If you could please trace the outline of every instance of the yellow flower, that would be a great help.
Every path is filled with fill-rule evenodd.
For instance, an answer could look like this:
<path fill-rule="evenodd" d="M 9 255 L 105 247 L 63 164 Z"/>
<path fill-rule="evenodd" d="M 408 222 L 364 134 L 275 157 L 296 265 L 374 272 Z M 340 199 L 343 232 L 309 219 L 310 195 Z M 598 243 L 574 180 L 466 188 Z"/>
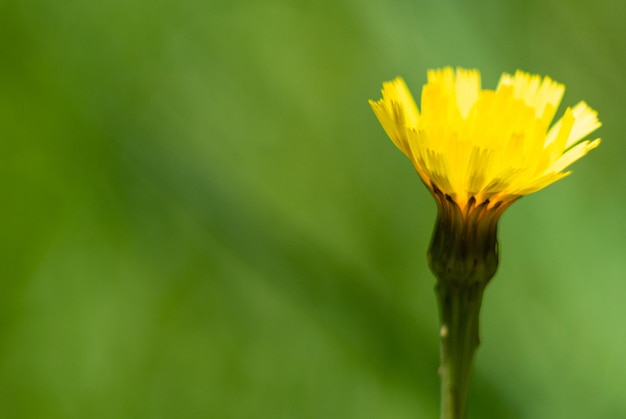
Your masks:
<path fill-rule="evenodd" d="M 480 74 L 475 70 L 445 68 L 428 72 L 428 81 L 422 91 L 420 112 L 403 80 L 399 78 L 383 84 L 382 99 L 370 103 L 384 129 L 395 144 L 413 163 L 416 170 L 435 198 L 438 208 L 437 218 L 428 254 L 429 265 L 437 280 L 436 288 L 441 324 L 441 345 L 442 417 L 462 418 L 473 356 L 479 342 L 479 313 L 485 287 L 496 273 L 499 261 L 497 229 L 500 216 L 518 197 L 535 192 L 568 175 L 565 169 L 600 143 L 599 138 L 591 141 L 583 139 L 600 126 L 596 112 L 583 102 L 565 110 L 564 115 L 555 123 L 551 124 L 564 93 L 564 86 L 550 79 L 517 71 L 515 75 L 503 74 L 495 90 L 481 89 Z"/>
<path fill-rule="evenodd" d="M 560 120 L 550 126 L 564 92 L 564 86 L 551 79 L 518 71 L 513 75 L 503 74 L 495 90 L 482 89 L 478 70 L 453 69 L 449 68 L 428 71 L 428 81 L 422 91 L 420 113 L 403 79 L 399 78 L 383 84 L 382 99 L 370 103 L 384 129 L 399 149 L 412 161 L 417 172 L 433 193 L 452 199 L 462 211 L 475 204 L 486 203 L 487 208 L 502 204 L 506 206 L 519 197 L 535 192 L 568 175 L 565 169 L 600 143 L 600 139 L 580 141 L 601 125 L 597 118 L 597 113 L 584 102 L 566 110 Z"/>

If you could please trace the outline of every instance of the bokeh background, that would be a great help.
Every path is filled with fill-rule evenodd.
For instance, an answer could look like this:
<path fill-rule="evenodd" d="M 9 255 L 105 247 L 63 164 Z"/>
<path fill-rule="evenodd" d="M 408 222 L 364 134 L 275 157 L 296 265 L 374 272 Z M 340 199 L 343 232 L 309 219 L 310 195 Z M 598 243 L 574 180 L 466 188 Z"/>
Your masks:
<path fill-rule="evenodd" d="M 625 236 L 626 177 L 624 173 L 623 99 L 626 95 L 625 5 L 611 0 L 462 1 L 250 0 L 93 0 L 5 0 L 0 3 L 0 215 L 0 418 L 387 418 L 434 418 L 438 416 L 438 329 L 432 277 L 426 265 L 425 254 L 435 216 L 435 205 L 407 160 L 386 137 L 366 101 L 378 97 L 382 81 L 402 75 L 417 96 L 428 68 L 450 65 L 480 68 L 485 86 L 494 87 L 501 72 L 521 69 L 551 76 L 567 85 L 565 105 L 587 100 L 600 114 L 602 146 L 574 166 L 574 175 L 515 204 L 500 221 L 501 268 L 486 293 L 482 319 L 482 345 L 477 356 L 469 403 L 470 418 L 626 418 Z"/>

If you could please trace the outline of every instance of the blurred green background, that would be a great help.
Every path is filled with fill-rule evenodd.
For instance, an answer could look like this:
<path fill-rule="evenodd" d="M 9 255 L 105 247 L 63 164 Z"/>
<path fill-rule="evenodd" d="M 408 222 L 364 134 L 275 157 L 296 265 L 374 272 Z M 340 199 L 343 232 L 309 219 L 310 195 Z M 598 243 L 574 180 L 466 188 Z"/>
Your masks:
<path fill-rule="evenodd" d="M 0 260 L 0 418 L 434 418 L 438 416 L 438 329 L 432 277 L 427 268 L 425 254 L 435 216 L 434 203 L 407 160 L 384 134 L 366 100 L 379 97 L 380 83 L 402 74 L 417 97 L 428 68 L 457 65 L 482 69 L 484 87 L 494 87 L 500 72 L 518 69 L 549 75 L 567 86 L 564 104 L 572 105 L 583 99 L 600 112 L 602 146 L 574 166 L 575 175 L 515 204 L 500 221 L 501 268 L 486 294 L 482 319 L 482 345 L 477 355 L 470 399 L 470 418 L 626 418 L 625 258 L 623 208 L 626 203 L 622 103 L 626 94 L 625 5 L 614 1 L 417 1 L 293 0 L 251 1 L 5 0 L 0 2 L 0 166 L 2 233 Z"/>

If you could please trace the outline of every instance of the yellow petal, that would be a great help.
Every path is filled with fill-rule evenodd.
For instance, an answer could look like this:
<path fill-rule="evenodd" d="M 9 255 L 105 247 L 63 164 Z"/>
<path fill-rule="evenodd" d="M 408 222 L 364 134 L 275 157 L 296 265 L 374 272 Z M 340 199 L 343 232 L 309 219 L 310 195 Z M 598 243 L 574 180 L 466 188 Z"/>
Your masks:
<path fill-rule="evenodd" d="M 557 160 L 553 164 L 550 168 L 551 171 L 556 173 L 560 172 L 569 166 L 574 162 L 582 157 L 586 154 L 591 150 L 595 148 L 600 144 L 601 140 L 599 138 L 592 141 L 584 141 L 578 144 L 566 152 Z"/>
<path fill-rule="evenodd" d="M 477 101 L 481 85 L 480 74 L 477 70 L 471 70 L 457 69 L 456 78 L 455 91 L 459 110 L 462 118 L 467 118 L 467 117 L 475 102 Z"/>
<path fill-rule="evenodd" d="M 590 133 L 598 129 L 601 125 L 597 118 L 597 112 L 592 109 L 583 101 L 580 101 L 572 110 L 575 120 L 574 126 L 573 126 L 566 144 L 567 149 L 585 137 Z"/>
<path fill-rule="evenodd" d="M 394 80 L 383 84 L 382 94 L 383 98 L 376 102 L 370 100 L 369 102 L 385 131 L 399 149 L 410 158 L 410 148 L 408 144 L 406 131 L 408 127 L 417 127 L 419 116 L 419 112 L 414 100 L 403 79 L 397 78 Z"/>

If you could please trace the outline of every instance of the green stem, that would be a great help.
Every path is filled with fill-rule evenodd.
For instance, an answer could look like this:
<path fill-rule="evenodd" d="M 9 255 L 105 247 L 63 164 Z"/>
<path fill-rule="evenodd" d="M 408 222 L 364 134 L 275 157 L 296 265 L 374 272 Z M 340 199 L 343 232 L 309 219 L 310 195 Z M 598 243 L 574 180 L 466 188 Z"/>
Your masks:
<path fill-rule="evenodd" d="M 474 354 L 479 344 L 479 315 L 484 287 L 482 283 L 476 282 L 469 286 L 454 286 L 441 282 L 436 286 L 440 312 L 441 326 L 441 364 L 440 368 L 441 384 L 441 419 L 460 419 L 464 418 L 466 400 L 469 385 L 471 369 Z"/>
<path fill-rule="evenodd" d="M 492 204 L 487 200 L 479 204 L 472 196 L 461 208 L 452 197 L 441 192 L 434 184 L 431 189 L 438 205 L 438 215 L 428 255 L 429 265 L 437 280 L 437 293 L 441 325 L 441 364 L 440 371 L 442 388 L 441 419 L 463 419 L 473 356 L 479 344 L 479 315 L 484 289 L 495 274 L 498 264 L 497 224 L 501 214 L 514 200 Z"/>

